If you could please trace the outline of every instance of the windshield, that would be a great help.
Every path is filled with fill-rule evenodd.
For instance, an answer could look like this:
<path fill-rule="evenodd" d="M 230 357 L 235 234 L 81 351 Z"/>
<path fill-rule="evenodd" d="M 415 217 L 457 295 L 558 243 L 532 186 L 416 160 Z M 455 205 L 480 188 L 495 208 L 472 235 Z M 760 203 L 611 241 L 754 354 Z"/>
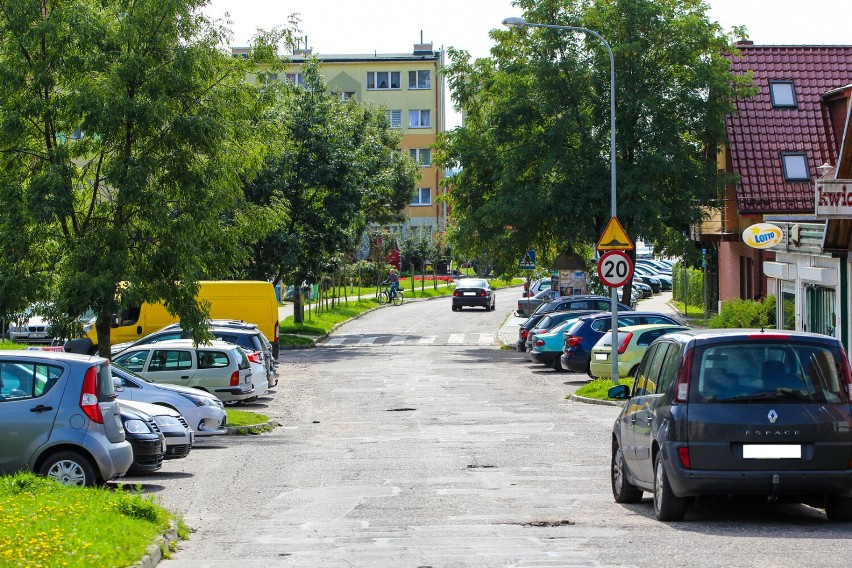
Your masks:
<path fill-rule="evenodd" d="M 774 402 L 791 402 L 848 403 L 849 397 L 846 388 L 843 355 L 838 348 L 828 345 L 815 343 L 748 341 L 735 344 L 713 344 L 698 348 L 694 355 L 691 380 L 691 400 L 698 402 L 745 402 L 759 400 Z"/>

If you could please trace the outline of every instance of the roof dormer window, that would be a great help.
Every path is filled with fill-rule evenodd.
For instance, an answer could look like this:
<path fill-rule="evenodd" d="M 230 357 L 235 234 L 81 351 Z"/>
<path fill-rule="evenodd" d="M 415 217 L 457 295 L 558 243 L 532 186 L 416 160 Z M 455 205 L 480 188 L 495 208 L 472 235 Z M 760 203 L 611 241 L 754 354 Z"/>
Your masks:
<path fill-rule="evenodd" d="M 810 175 L 806 155 L 803 153 L 781 153 L 784 177 L 786 181 L 810 181 Z"/>
<path fill-rule="evenodd" d="M 797 102 L 795 88 L 793 81 L 769 81 L 771 103 L 774 108 L 797 108 Z"/>

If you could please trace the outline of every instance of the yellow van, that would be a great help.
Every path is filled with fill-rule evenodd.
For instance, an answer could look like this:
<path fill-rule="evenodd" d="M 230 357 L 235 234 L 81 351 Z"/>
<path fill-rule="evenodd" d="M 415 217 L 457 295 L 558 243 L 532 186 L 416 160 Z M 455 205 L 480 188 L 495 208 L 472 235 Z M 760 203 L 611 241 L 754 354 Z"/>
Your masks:
<path fill-rule="evenodd" d="M 210 318 L 238 320 L 256 324 L 260 330 L 272 344 L 274 353 L 278 354 L 279 344 L 279 328 L 278 305 L 272 283 L 263 281 L 200 281 L 198 298 L 210 301 Z M 135 341 L 170 324 L 178 322 L 178 318 L 170 314 L 162 303 L 144 303 L 139 306 L 132 306 L 124 309 L 114 318 L 110 338 L 112 344 Z M 96 347 L 98 343 L 94 326 L 87 336 Z"/>

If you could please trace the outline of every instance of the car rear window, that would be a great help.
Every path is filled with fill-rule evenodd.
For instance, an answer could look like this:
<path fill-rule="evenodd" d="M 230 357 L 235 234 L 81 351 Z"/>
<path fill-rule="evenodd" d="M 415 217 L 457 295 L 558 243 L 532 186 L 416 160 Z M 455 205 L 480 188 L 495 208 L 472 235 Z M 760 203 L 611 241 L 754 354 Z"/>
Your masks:
<path fill-rule="evenodd" d="M 770 342 L 753 340 L 731 344 L 712 344 L 698 347 L 694 355 L 690 385 L 690 402 L 747 402 L 762 401 L 784 403 L 816 402 L 821 403 L 848 403 L 849 396 L 845 389 L 845 381 L 843 355 L 837 347 L 815 343 Z"/>

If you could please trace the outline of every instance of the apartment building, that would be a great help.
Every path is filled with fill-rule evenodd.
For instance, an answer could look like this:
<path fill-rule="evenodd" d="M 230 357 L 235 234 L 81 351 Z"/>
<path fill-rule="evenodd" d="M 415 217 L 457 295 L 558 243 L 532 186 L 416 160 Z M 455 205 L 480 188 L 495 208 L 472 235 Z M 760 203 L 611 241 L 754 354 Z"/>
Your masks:
<path fill-rule="evenodd" d="M 411 53 L 335 54 L 313 53 L 312 49 L 298 49 L 288 60 L 286 79 L 298 84 L 304 81 L 299 69 L 308 59 L 315 58 L 321 63 L 321 72 L 329 89 L 346 99 L 353 99 L 385 108 L 392 128 L 402 130 L 401 149 L 416 160 L 420 167 L 420 178 L 415 196 L 405 211 L 408 221 L 405 225 L 388 229 L 405 233 L 413 228 L 429 235 L 446 228 L 447 206 L 436 199 L 442 191 L 441 183 L 444 173 L 432 163 L 432 147 L 439 133 L 445 129 L 445 97 L 443 77 L 440 72 L 443 65 L 443 52 L 434 50 L 432 43 L 416 43 Z M 235 57 L 247 52 L 247 48 L 233 48 Z"/>

